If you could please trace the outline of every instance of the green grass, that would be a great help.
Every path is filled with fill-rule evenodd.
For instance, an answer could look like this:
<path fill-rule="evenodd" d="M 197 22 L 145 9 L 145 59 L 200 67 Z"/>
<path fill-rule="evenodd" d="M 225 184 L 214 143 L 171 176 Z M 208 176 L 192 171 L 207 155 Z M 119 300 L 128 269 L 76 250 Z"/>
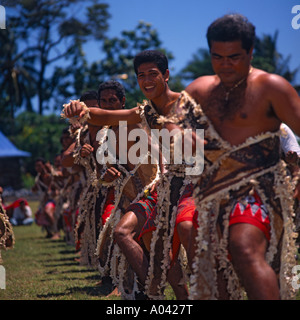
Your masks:
<path fill-rule="evenodd" d="M 15 247 L 11 250 L 2 253 L 3 262 L 6 272 L 6 290 L 0 290 L 0 300 L 41 300 L 45 299 L 78 300 L 105 299 L 105 295 L 109 293 L 106 288 L 101 288 L 95 285 L 100 279 L 98 272 L 79 266 L 79 262 L 75 261 L 76 256 L 74 248 L 65 244 L 63 240 L 55 242 L 47 239 L 38 226 L 34 225 L 30 226 L 14 227 L 16 240 Z"/>
<path fill-rule="evenodd" d="M 80 266 L 76 260 L 77 256 L 74 247 L 68 245 L 62 240 L 55 241 L 45 238 L 45 235 L 37 225 L 34 224 L 30 226 L 22 226 L 14 227 L 15 240 L 15 244 L 14 248 L 6 251 L 2 251 L 3 264 L 6 272 L 6 289 L 0 290 L 0 300 L 52 300 L 106 300 L 106 296 L 109 292 L 107 287 L 100 287 L 95 284 L 100 280 L 99 272 Z M 110 299 L 121 299 L 117 297 L 110 297 Z"/>
<path fill-rule="evenodd" d="M 120 300 L 120 297 L 114 296 L 106 297 L 110 292 L 108 286 L 102 287 L 96 285 L 100 280 L 99 272 L 82 266 L 74 259 L 78 258 L 74 247 L 66 244 L 64 240 L 53 240 L 47 239 L 39 226 L 33 224 L 30 226 L 18 226 L 13 228 L 15 237 L 15 247 L 1 253 L 6 273 L 6 289 L 0 289 L 0 300 Z M 168 299 L 174 299 L 174 295 L 171 288 L 167 288 L 166 293 Z M 37 202 L 29 202 L 33 212 L 35 212 L 37 206 Z"/>
<path fill-rule="evenodd" d="M 66 244 L 64 240 L 53 241 L 45 238 L 46 234 L 42 232 L 41 228 L 34 224 L 30 226 L 22 226 L 14 227 L 15 241 L 15 245 L 13 249 L 1 252 L 6 274 L 6 289 L 0 289 L 0 300 L 120 300 L 120 297 L 112 296 L 108 298 L 106 296 L 109 292 L 108 287 L 101 287 L 96 285 L 100 278 L 98 271 L 88 269 L 79 265 L 75 259 L 79 257 L 75 254 L 75 248 Z M 175 296 L 170 286 L 168 286 L 165 291 L 167 300 L 174 300 Z M 33 212 L 35 212 L 37 202 L 30 203 Z M 296 299 L 300 301 L 300 290 Z"/>

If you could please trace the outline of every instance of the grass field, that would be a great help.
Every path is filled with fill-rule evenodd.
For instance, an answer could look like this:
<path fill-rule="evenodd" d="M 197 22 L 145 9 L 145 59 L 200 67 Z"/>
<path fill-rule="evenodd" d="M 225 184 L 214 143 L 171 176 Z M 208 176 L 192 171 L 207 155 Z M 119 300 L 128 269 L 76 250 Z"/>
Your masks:
<path fill-rule="evenodd" d="M 120 297 L 114 296 L 106 297 L 110 292 L 108 287 L 101 287 L 96 284 L 101 280 L 98 271 L 88 269 L 80 265 L 75 259 L 78 257 L 73 246 L 67 245 L 63 239 L 54 241 L 45 238 L 46 234 L 42 232 L 41 228 L 34 223 L 30 226 L 22 226 L 14 227 L 15 245 L 13 249 L 1 252 L 6 274 L 6 289 L 0 289 L 0 300 L 120 300 Z M 174 294 L 169 287 L 166 292 L 168 299 L 174 299 Z M 37 206 L 37 202 L 29 202 L 33 212 L 35 212 Z"/>
<path fill-rule="evenodd" d="M 35 224 L 29 226 L 22 226 L 14 227 L 15 241 L 15 245 L 13 249 L 2 252 L 3 263 L 6 273 L 6 289 L 0 289 L 0 300 L 120 300 L 120 297 L 115 296 L 105 297 L 109 292 L 107 287 L 101 287 L 96 285 L 100 279 L 99 272 L 80 266 L 76 259 L 78 257 L 73 246 L 67 245 L 63 239 L 55 241 L 46 238 L 40 227 Z M 169 286 L 166 291 L 166 296 L 168 300 L 174 300 L 175 298 L 172 290 Z M 37 202 L 31 202 L 32 211 L 35 212 Z M 299 292 L 296 300 L 300 300 Z"/>
<path fill-rule="evenodd" d="M 75 260 L 77 256 L 73 246 L 68 246 L 63 240 L 53 241 L 45 238 L 45 234 L 38 225 L 34 224 L 30 226 L 22 226 L 14 227 L 15 241 L 15 246 L 12 250 L 2 251 L 3 264 L 6 272 L 6 290 L 0 290 L 0 300 L 41 300 L 45 299 L 76 300 L 106 299 L 108 293 L 107 288 L 102 288 L 95 285 L 100 279 L 98 272 L 83 267 Z M 120 299 L 117 297 L 110 297 L 110 299 Z"/>

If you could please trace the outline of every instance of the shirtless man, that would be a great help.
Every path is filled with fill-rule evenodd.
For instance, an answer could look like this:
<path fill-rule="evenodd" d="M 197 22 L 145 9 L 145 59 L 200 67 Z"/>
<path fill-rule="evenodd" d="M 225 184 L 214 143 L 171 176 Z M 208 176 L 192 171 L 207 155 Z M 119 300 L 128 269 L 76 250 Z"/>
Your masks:
<path fill-rule="evenodd" d="M 143 93 L 151 102 L 153 106 L 151 110 L 158 115 L 167 116 L 180 94 L 171 90 L 168 85 L 169 76 L 168 63 L 166 57 L 161 53 L 157 51 L 149 51 L 142 52 L 135 60 L 139 58 L 145 59 L 142 64 L 136 63 L 136 72 L 139 85 Z M 116 240 L 125 255 L 138 276 L 140 282 L 144 287 L 147 276 L 148 260 L 142 248 L 136 239 L 142 229 L 145 222 L 145 216 L 140 214 L 133 210 L 129 210 L 122 218 L 115 231 Z M 102 125 L 107 124 L 116 125 L 121 121 L 126 121 L 129 125 L 141 122 L 140 107 L 114 112 L 103 110 L 90 109 L 89 113 L 91 117 L 87 122 Z M 179 272 L 176 280 L 174 276 L 169 280 L 173 288 L 178 299 L 187 299 L 187 288 L 183 285 L 178 285 L 179 277 L 183 276 L 178 269 L 172 269 Z M 79 104 L 73 102 L 65 110 L 65 114 L 68 118 L 76 115 L 83 116 L 85 112 Z"/>
<path fill-rule="evenodd" d="M 93 167 L 93 161 L 95 158 L 92 153 L 94 149 L 97 149 L 97 144 L 96 137 L 97 133 L 101 128 L 97 126 L 76 123 L 75 125 L 71 124 L 70 129 L 75 137 L 71 145 L 62 153 L 62 164 L 66 171 L 73 173 L 74 177 L 80 178 L 79 188 L 76 189 L 80 191 L 80 195 L 75 204 L 76 206 L 71 212 L 71 217 L 75 224 L 74 226 L 75 232 L 74 232 L 76 240 L 76 249 L 79 250 L 80 246 L 80 235 L 78 234 L 79 230 L 82 231 L 81 225 L 83 200 L 93 192 L 87 193 L 92 183 L 93 177 L 97 176 L 97 168 L 96 163 Z M 85 103 L 87 107 L 98 107 L 98 96 L 97 91 L 91 90 L 82 93 L 80 100 Z M 81 263 L 85 264 L 84 262 L 88 261 L 87 256 L 81 253 Z M 90 199 L 90 205 L 93 205 L 94 201 Z M 96 172 L 93 176 L 91 173 L 95 170 Z M 78 181 L 76 181 L 77 185 Z"/>
<path fill-rule="evenodd" d="M 102 214 L 102 223 L 104 227 L 109 212 L 113 214 L 105 228 L 101 230 L 99 238 L 99 251 L 96 252 L 99 256 L 99 270 L 103 276 L 110 270 L 110 258 L 113 254 L 115 247 L 111 241 L 111 234 L 110 230 L 114 230 L 115 224 L 119 220 L 120 210 L 123 215 L 126 208 L 143 190 L 144 183 L 153 175 L 153 165 L 138 165 L 129 161 L 127 152 L 136 141 L 127 141 L 127 146 L 126 151 L 119 138 L 120 135 L 128 134 L 134 129 L 140 128 L 136 123 L 128 125 L 126 134 L 123 127 L 119 127 L 119 121 L 112 124 L 109 129 L 109 135 L 114 131 L 116 138 L 116 150 L 111 150 L 115 147 L 111 145 L 110 152 L 115 151 L 117 161 L 116 164 L 109 163 L 101 164 L 103 167 L 101 177 L 103 185 L 107 186 L 108 194 L 107 199 L 113 203 L 105 203 Z M 119 110 L 125 108 L 125 91 L 121 84 L 115 81 L 109 81 L 99 86 L 99 104 L 102 109 L 115 110 Z M 120 291 L 126 293 L 123 289 L 123 281 L 124 269 L 120 274 L 116 275 L 116 280 L 120 287 Z M 93 148 L 96 153 L 97 150 L 97 157 L 99 157 L 99 150 L 100 148 L 98 143 L 98 151 L 96 146 Z M 120 158 L 128 160 L 120 163 Z M 88 123 L 89 126 L 94 126 L 99 124 L 94 124 Z M 117 268 L 111 268 L 117 273 Z M 104 130 L 109 128 L 104 128 L 103 134 L 107 134 Z M 94 252 L 93 249 L 88 251 Z M 103 141 L 103 137 L 99 140 Z M 104 140 L 102 147 L 106 141 Z M 101 131 L 98 135 L 101 136 Z M 131 290 L 126 291 L 131 292 Z"/>
<path fill-rule="evenodd" d="M 54 215 L 55 211 L 55 204 L 52 197 L 53 196 L 51 188 L 52 177 L 51 176 L 51 167 L 50 163 L 46 163 L 46 161 L 42 158 L 37 158 L 35 161 L 35 168 L 37 175 L 35 179 L 35 183 L 31 190 L 34 192 L 40 192 L 41 199 L 38 211 L 36 213 L 37 223 L 46 229 L 48 239 L 51 238 L 55 229 L 55 219 Z"/>
<path fill-rule="evenodd" d="M 61 162 L 64 167 L 70 167 L 74 165 L 74 161 L 73 154 L 76 143 L 72 142 L 68 148 L 63 153 Z M 98 107 L 97 91 L 88 91 L 84 92 L 80 98 L 80 101 L 83 101 L 87 106 L 88 107 Z M 89 144 L 84 144 L 81 148 L 80 152 L 81 156 L 86 156 L 88 155 L 93 151 L 93 147 Z M 89 126 L 89 131 L 90 135 L 94 138 L 92 139 L 95 140 L 99 127 L 97 127 Z"/>
<path fill-rule="evenodd" d="M 249 138 L 265 134 L 278 132 L 282 122 L 286 123 L 296 134 L 300 136 L 300 99 L 294 88 L 282 77 L 252 67 L 251 63 L 255 34 L 255 27 L 244 17 L 240 15 L 226 15 L 211 24 L 207 32 L 207 38 L 211 56 L 212 65 L 216 75 L 210 76 L 203 76 L 195 80 L 186 88 L 186 92 L 199 104 L 216 131 L 223 146 L 233 149 L 250 142 Z M 272 221 L 270 226 L 263 226 L 267 219 L 254 223 L 245 222 L 229 223 L 228 246 L 233 266 L 250 299 L 279 299 L 281 295 L 276 274 L 274 270 L 267 261 L 266 254 L 271 241 L 275 241 L 275 226 Z M 262 200 L 266 206 L 272 194 L 267 194 Z M 205 190 L 200 182 L 197 197 Z M 200 257 L 200 248 L 204 248 L 199 242 L 196 257 Z M 194 291 L 200 290 L 201 284 L 199 280 Z M 289 237 L 290 230 L 285 230 L 285 237 Z M 258 156 L 253 150 L 253 159 Z M 287 214 L 288 220 L 290 215 L 282 210 L 282 214 Z M 196 291 L 193 298 L 199 298 Z M 270 232 L 274 236 L 270 241 Z M 213 198 L 218 198 L 216 192 Z M 196 261 L 194 271 L 196 271 L 197 267 Z M 199 212 L 200 217 L 204 212 Z M 265 233 L 266 229 L 272 229 Z M 201 219 L 198 225 L 201 226 Z"/>
<path fill-rule="evenodd" d="M 153 110 L 157 115 L 168 116 L 172 107 L 179 96 L 179 93 L 172 91 L 168 85 L 169 78 L 168 61 L 164 54 L 156 51 L 147 50 L 136 55 L 134 62 L 134 66 L 139 86 L 145 97 L 151 101 Z M 141 246 L 137 240 L 142 238 L 144 234 L 143 241 L 150 252 L 151 233 L 145 226 L 145 222 L 152 218 L 148 217 L 146 221 L 147 214 L 141 213 L 148 210 L 152 211 L 156 203 L 157 194 L 153 203 L 150 204 L 143 200 L 130 206 L 125 214 L 120 221 L 115 230 L 115 235 L 116 241 L 137 274 L 140 282 L 144 287 L 147 279 L 147 273 L 149 266 L 149 262 L 145 255 Z M 179 284 L 182 274 L 178 261 L 176 266 L 169 275 L 168 279 L 175 293 L 177 299 L 187 299 L 188 293 L 185 284 Z M 163 175 L 164 173 L 164 168 L 160 158 L 160 167 Z M 151 225 L 148 225 L 149 229 L 153 229 Z"/>

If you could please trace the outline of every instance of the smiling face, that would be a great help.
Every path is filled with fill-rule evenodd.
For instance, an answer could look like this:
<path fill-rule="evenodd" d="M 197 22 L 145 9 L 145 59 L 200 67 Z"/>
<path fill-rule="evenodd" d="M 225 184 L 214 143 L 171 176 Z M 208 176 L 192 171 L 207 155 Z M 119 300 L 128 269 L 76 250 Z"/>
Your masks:
<path fill-rule="evenodd" d="M 225 42 L 219 42 L 213 41 L 210 49 L 212 66 L 215 72 L 219 77 L 224 85 L 230 87 L 234 85 L 239 81 L 247 76 L 251 61 L 253 48 L 248 52 L 244 49 L 242 47 L 241 41 Z"/>
<path fill-rule="evenodd" d="M 138 67 L 137 78 L 138 83 L 143 93 L 148 100 L 154 101 L 162 95 L 165 91 L 167 87 L 167 82 L 169 79 L 169 72 L 167 69 L 164 75 L 160 71 L 155 63 L 151 62 L 146 62 L 148 63 L 143 63 Z"/>

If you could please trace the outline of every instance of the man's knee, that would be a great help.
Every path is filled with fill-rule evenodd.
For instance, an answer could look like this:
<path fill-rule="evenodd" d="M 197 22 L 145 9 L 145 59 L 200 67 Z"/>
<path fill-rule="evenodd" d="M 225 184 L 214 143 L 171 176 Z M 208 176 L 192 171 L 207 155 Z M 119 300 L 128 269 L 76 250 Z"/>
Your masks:
<path fill-rule="evenodd" d="M 182 221 L 184 222 L 180 222 L 177 226 L 177 229 L 180 240 L 184 247 L 185 248 L 187 249 L 190 242 L 193 229 L 193 223 L 190 221 Z"/>
<path fill-rule="evenodd" d="M 124 226 L 120 224 L 118 224 L 115 229 L 114 232 L 114 237 L 115 241 L 119 244 L 121 242 L 128 236 L 128 232 L 126 228 L 122 227 Z"/>
<path fill-rule="evenodd" d="M 133 237 L 137 222 L 135 216 L 131 214 L 126 214 L 119 222 L 115 228 L 114 233 L 114 237 L 117 243 L 118 243 L 129 237 Z"/>
<path fill-rule="evenodd" d="M 145 222 L 145 219 L 138 215 L 134 212 L 132 211 L 128 211 L 122 218 L 117 225 L 115 229 L 114 234 L 116 241 L 121 241 L 125 238 L 129 239 L 133 239 L 136 235 L 140 233 L 141 229 Z"/>

